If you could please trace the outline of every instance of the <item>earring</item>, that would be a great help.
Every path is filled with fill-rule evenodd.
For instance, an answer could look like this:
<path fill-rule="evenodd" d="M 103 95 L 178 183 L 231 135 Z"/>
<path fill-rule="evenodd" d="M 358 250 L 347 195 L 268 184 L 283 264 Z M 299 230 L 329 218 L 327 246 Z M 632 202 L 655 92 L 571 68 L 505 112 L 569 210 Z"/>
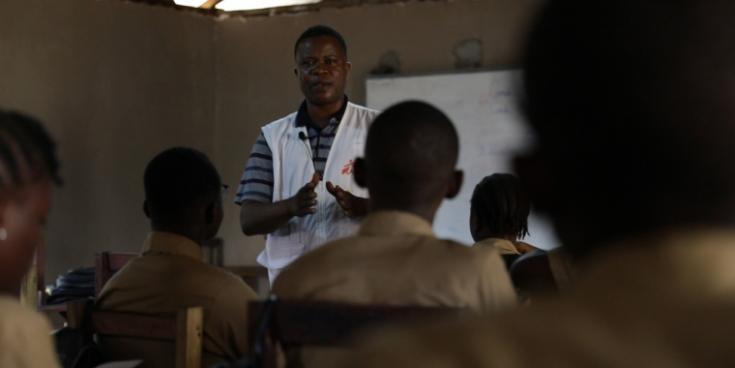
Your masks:
<path fill-rule="evenodd" d="M 4 241 L 7 240 L 8 234 L 7 230 L 4 228 L 0 228 L 0 241 Z"/>

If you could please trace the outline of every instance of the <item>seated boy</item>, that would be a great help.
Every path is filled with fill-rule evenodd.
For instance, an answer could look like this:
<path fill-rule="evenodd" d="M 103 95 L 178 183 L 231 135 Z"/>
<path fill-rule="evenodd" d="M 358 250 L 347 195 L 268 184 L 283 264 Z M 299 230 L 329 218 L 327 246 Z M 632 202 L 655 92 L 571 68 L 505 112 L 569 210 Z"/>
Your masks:
<path fill-rule="evenodd" d="M 440 306 L 466 308 L 481 312 L 497 310 L 515 304 L 516 296 L 503 262 L 496 248 L 473 248 L 448 240 L 437 239 L 432 230 L 433 219 L 444 198 L 453 198 L 461 188 L 462 172 L 455 169 L 458 156 L 458 135 L 451 121 L 439 110 L 423 102 L 404 102 L 389 108 L 374 121 L 368 133 L 364 159 L 355 160 L 354 174 L 357 184 L 368 189 L 370 196 L 370 214 L 364 219 L 357 235 L 332 242 L 303 256 L 284 270 L 274 283 L 273 293 L 283 298 L 374 304 Z M 334 188 L 328 183 L 339 199 L 339 187 Z"/>
<path fill-rule="evenodd" d="M 204 367 L 224 360 L 233 360 L 243 355 L 247 350 L 246 321 L 247 302 L 256 299 L 256 294 L 238 277 L 222 269 L 202 262 L 201 245 L 215 236 L 222 220 L 221 180 L 215 168 L 204 154 L 189 148 L 174 148 L 165 151 L 154 158 L 146 168 L 144 177 L 145 195 L 144 211 L 151 223 L 152 231 L 144 242 L 141 256 L 132 260 L 108 281 L 101 292 L 96 304 L 98 309 L 156 314 L 161 313 L 174 313 L 183 308 L 197 306 L 204 307 L 203 355 Z M 173 366 L 174 344 L 116 338 L 104 340 L 103 346 L 114 359 L 142 358 L 147 367 Z"/>

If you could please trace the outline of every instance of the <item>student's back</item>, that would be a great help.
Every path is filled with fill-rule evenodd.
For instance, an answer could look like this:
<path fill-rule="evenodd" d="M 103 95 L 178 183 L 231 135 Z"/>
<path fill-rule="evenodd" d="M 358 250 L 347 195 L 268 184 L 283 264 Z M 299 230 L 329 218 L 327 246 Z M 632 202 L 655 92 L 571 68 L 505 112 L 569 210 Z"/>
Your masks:
<path fill-rule="evenodd" d="M 216 170 L 204 155 L 191 149 L 175 148 L 160 153 L 147 167 L 144 181 L 146 192 L 145 212 L 151 220 L 152 231 L 144 242 L 141 256 L 132 260 L 107 282 L 96 301 L 96 308 L 103 310 L 154 314 L 175 313 L 185 307 L 204 307 L 203 360 L 205 367 L 223 360 L 237 359 L 247 352 L 247 303 L 256 298 L 256 294 L 238 277 L 219 268 L 203 263 L 200 245 L 215 236 L 221 221 L 221 183 Z M 102 347 L 109 357 L 117 359 L 143 358 L 146 367 L 172 366 L 174 361 L 174 343 L 147 341 L 124 338 L 108 338 L 103 341 Z"/>
<path fill-rule="evenodd" d="M 735 232 L 710 232 L 706 231 L 649 238 L 638 251 L 604 255 L 585 264 L 593 271 L 577 284 L 574 291 L 557 300 L 538 302 L 524 309 L 499 314 L 489 319 L 473 319 L 459 323 L 436 325 L 409 331 L 396 331 L 377 336 L 358 354 L 336 365 L 354 367 L 397 367 L 409 365 L 436 368 L 461 368 L 469 361 L 476 367 L 730 367 L 735 363 L 735 352 L 732 348 L 731 332 L 735 325 L 735 273 L 731 266 L 735 259 Z"/>
<path fill-rule="evenodd" d="M 102 310 L 134 312 L 152 314 L 174 314 L 185 307 L 202 306 L 205 312 L 203 342 L 204 362 L 206 367 L 228 359 L 233 359 L 245 354 L 248 344 L 246 331 L 247 321 L 247 303 L 257 298 L 256 294 L 237 276 L 217 267 L 204 263 L 197 245 L 177 235 L 159 232 L 151 234 L 145 243 L 143 255 L 132 260 L 109 280 L 97 299 L 97 308 Z M 109 356 L 122 359 L 141 358 L 147 367 L 172 366 L 176 346 L 172 343 L 119 338 L 108 338 L 103 341 L 103 349 Z"/>
<path fill-rule="evenodd" d="M 436 238 L 429 223 L 417 216 L 406 213 L 384 211 L 368 216 L 363 223 L 357 235 L 332 242 L 304 256 L 302 260 L 298 260 L 276 279 L 273 292 L 282 298 L 330 301 L 378 305 L 414 305 L 465 308 L 478 312 L 492 312 L 514 305 L 515 296 L 503 263 L 496 249 L 488 248 L 472 248 L 453 241 Z"/>
<path fill-rule="evenodd" d="M 354 175 L 358 185 L 366 186 L 370 194 L 370 214 L 364 219 L 356 236 L 329 243 L 322 248 L 307 254 L 287 268 L 275 281 L 273 289 L 275 294 L 285 298 L 378 304 L 402 304 L 459 307 L 482 311 L 494 311 L 515 303 L 515 294 L 500 256 L 495 249 L 471 249 L 457 243 L 436 238 L 432 230 L 433 218 L 443 199 L 455 197 L 461 186 L 462 172 L 454 170 L 458 156 L 458 136 L 450 120 L 439 110 L 425 103 L 409 101 L 393 106 L 378 116 L 369 129 L 364 157 L 355 162 Z"/>

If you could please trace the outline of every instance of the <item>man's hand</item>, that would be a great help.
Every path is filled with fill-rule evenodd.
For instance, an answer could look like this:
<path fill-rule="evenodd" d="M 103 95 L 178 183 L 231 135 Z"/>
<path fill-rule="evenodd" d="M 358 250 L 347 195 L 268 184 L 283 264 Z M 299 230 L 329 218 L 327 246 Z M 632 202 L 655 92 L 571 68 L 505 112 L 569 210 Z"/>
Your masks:
<path fill-rule="evenodd" d="M 361 198 L 354 195 L 338 186 L 334 186 L 332 182 L 327 182 L 326 185 L 328 192 L 334 196 L 336 200 L 347 216 L 352 218 L 364 216 L 367 212 L 367 199 Z"/>
<path fill-rule="evenodd" d="M 289 203 L 289 211 L 292 216 L 302 217 L 316 212 L 317 196 L 315 189 L 318 184 L 321 180 L 319 173 L 314 173 L 312 180 L 301 188 L 297 193 L 297 194 L 290 198 Z"/>

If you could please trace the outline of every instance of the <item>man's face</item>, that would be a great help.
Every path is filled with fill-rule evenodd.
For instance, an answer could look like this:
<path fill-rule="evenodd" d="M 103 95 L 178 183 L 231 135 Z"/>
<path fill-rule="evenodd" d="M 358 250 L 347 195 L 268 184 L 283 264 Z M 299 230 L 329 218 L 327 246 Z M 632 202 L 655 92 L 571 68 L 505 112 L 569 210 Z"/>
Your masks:
<path fill-rule="evenodd" d="M 351 64 L 346 59 L 345 53 L 337 40 L 329 36 L 321 36 L 304 40 L 299 44 L 296 55 L 296 67 L 295 72 L 299 80 L 301 91 L 308 102 L 313 105 L 322 106 L 339 102 L 343 99 L 347 76 L 351 68 Z"/>

